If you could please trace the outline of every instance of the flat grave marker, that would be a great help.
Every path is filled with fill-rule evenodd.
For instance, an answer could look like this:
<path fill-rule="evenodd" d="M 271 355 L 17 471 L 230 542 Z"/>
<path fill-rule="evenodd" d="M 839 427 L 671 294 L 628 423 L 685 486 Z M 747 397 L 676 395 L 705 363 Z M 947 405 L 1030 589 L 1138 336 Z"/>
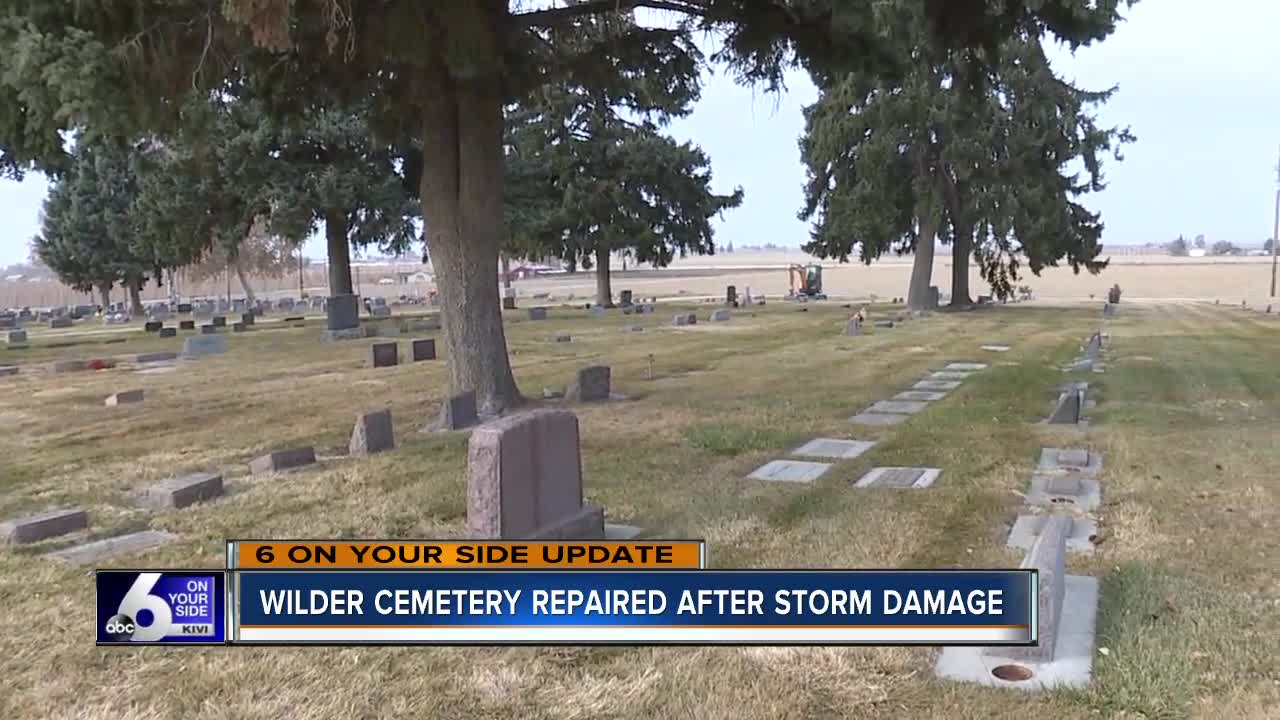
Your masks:
<path fill-rule="evenodd" d="M 775 460 L 769 462 L 752 472 L 748 477 L 752 479 L 782 482 L 800 482 L 805 483 L 812 482 L 823 475 L 830 469 L 831 465 L 826 463 L 789 460 Z"/>
<path fill-rule="evenodd" d="M 1011 529 L 1006 546 L 1013 549 L 1030 550 L 1045 527 L 1051 515 L 1044 513 L 1039 514 L 1022 514 L 1017 517 Z M 1097 524 L 1095 520 L 1086 516 L 1068 516 L 1069 529 L 1065 548 L 1070 552 L 1089 554 L 1094 551 L 1094 542 L 1097 532 Z"/>
<path fill-rule="evenodd" d="M 105 399 L 105 405 L 111 407 L 126 404 L 139 403 L 144 401 L 144 392 L 141 388 L 133 390 L 115 393 Z"/>
<path fill-rule="evenodd" d="M 935 380 L 923 380 L 912 385 L 912 389 L 916 390 L 935 391 L 949 391 L 958 388 L 962 383 L 959 381 Z"/>
<path fill-rule="evenodd" d="M 930 373 L 927 379 L 934 380 L 939 380 L 950 381 L 959 380 L 963 381 L 973 375 L 973 372 L 951 371 L 938 371 Z"/>
<path fill-rule="evenodd" d="M 867 410 L 868 412 L 910 415 L 921 412 L 928 408 L 929 403 L 922 401 L 895 401 L 879 401 L 870 406 Z"/>
<path fill-rule="evenodd" d="M 845 460 L 857 458 L 876 445 L 877 441 L 864 441 L 824 438 L 817 438 L 791 451 L 790 455 Z"/>
<path fill-rule="evenodd" d="M 864 412 L 849 418 L 850 422 L 861 425 L 878 426 L 888 426 L 900 424 L 910 419 L 910 415 L 871 412 Z"/>
<path fill-rule="evenodd" d="M 992 352 L 1006 352 L 1010 350 L 1010 346 L 1004 345 L 983 345 L 979 348 L 982 350 Z"/>
<path fill-rule="evenodd" d="M 200 472 L 166 479 L 147 488 L 144 492 L 142 500 L 147 507 L 166 509 L 180 509 L 221 496 L 224 491 L 223 474 L 213 472 Z"/>
<path fill-rule="evenodd" d="M 941 400 L 948 396 L 946 392 L 930 391 L 913 390 L 899 393 L 892 398 L 893 401 L 918 401 L 931 402 Z"/>
<path fill-rule="evenodd" d="M 146 530 L 133 533 L 91 542 L 50 553 L 50 556 L 77 565 L 95 564 L 122 555 L 138 554 L 167 544 L 177 540 L 178 536 L 167 532 L 152 530 Z"/>
<path fill-rule="evenodd" d="M 986 369 L 989 365 L 980 363 L 960 362 L 954 362 L 956 363 L 951 363 L 944 367 L 944 370 L 963 371 L 977 371 Z"/>
<path fill-rule="evenodd" d="M 78 508 L 62 508 L 43 512 L 0 523 L 0 541 L 9 544 L 28 544 L 88 528 L 88 515 L 85 510 Z"/>
<path fill-rule="evenodd" d="M 384 342 L 382 343 L 373 343 L 370 347 L 370 366 L 374 368 L 392 367 L 399 365 L 398 343 L 392 342 Z"/>
<path fill-rule="evenodd" d="M 316 455 L 313 447 L 307 446 L 298 448 L 270 452 L 251 461 L 249 465 L 250 474 L 254 475 L 272 472 L 278 472 L 305 466 L 317 463 Z"/>
<path fill-rule="evenodd" d="M 853 487 L 862 488 L 875 487 L 879 488 L 920 489 L 933 485 L 941 474 L 941 469 L 937 468 L 917 467 L 876 467 L 867 473 L 855 483 Z"/>

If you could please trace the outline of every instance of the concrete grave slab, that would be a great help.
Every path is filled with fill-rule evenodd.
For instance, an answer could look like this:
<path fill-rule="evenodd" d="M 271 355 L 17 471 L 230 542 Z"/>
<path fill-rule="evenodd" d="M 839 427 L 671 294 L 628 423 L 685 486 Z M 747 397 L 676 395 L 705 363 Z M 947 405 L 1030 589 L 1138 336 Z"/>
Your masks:
<path fill-rule="evenodd" d="M 258 457 L 249 463 L 250 474 L 258 474 L 288 470 L 313 464 L 317 462 L 315 452 L 312 446 L 276 451 Z"/>
<path fill-rule="evenodd" d="M 867 473 L 855 483 L 853 487 L 864 488 L 872 487 L 895 488 L 926 488 L 934 484 L 940 475 L 942 469 L 922 467 L 876 467 Z"/>
<path fill-rule="evenodd" d="M 875 426 L 888 426 L 900 424 L 910 419 L 911 415 L 868 412 L 864 412 L 849 418 L 850 422 L 857 424 Z"/>
<path fill-rule="evenodd" d="M 965 380 L 974 374 L 973 372 L 951 371 L 937 371 L 930 374 L 927 379 L 934 380 L 952 381 L 957 380 Z"/>
<path fill-rule="evenodd" d="M 1087 477 L 1096 477 L 1100 474 L 1103 463 L 1102 455 L 1083 449 L 1042 448 L 1038 464 L 1037 471 L 1041 473 L 1053 473 L 1060 472 L 1081 474 Z"/>
<path fill-rule="evenodd" d="M 149 507 L 165 509 L 181 509 L 199 502 L 203 502 L 222 495 L 224 490 L 222 473 L 202 472 L 166 479 L 146 489 L 142 498 L 143 504 Z"/>
<path fill-rule="evenodd" d="M 1011 548 L 1029 551 L 1039 537 L 1050 517 L 1048 514 L 1020 514 L 1016 519 L 1011 529 L 1006 545 Z M 1065 548 L 1072 553 L 1091 554 L 1094 550 L 1093 538 L 1097 535 L 1097 521 L 1087 516 L 1068 516 L 1069 528 Z"/>
<path fill-rule="evenodd" d="M 824 438 L 817 438 L 793 450 L 790 455 L 846 460 L 858 457 L 866 452 L 876 445 L 877 441 L 864 441 Z"/>
<path fill-rule="evenodd" d="M 983 345 L 979 348 L 982 350 L 992 352 L 1006 352 L 1010 350 L 1010 346 L 1004 345 Z"/>
<path fill-rule="evenodd" d="M 161 531 L 148 530 L 91 542 L 51 553 L 50 556 L 73 564 L 82 565 L 98 563 L 119 556 L 137 554 L 168 544 L 178 539 L 177 535 Z"/>
<path fill-rule="evenodd" d="M 635 526 L 605 523 L 605 539 L 610 540 L 631 540 L 637 538 L 645 533 L 645 529 Z"/>
<path fill-rule="evenodd" d="M 775 460 L 765 464 L 747 476 L 752 479 L 783 482 L 801 482 L 806 483 L 814 481 L 830 469 L 831 464 L 823 463 L 789 460 Z"/>
<path fill-rule="evenodd" d="M 182 355 L 186 357 L 197 357 L 225 353 L 227 349 L 227 338 L 222 335 L 202 335 L 185 338 Z"/>
<path fill-rule="evenodd" d="M 929 391 L 913 390 L 899 393 L 892 398 L 893 401 L 918 401 L 931 402 L 941 400 L 947 396 L 947 392 Z"/>
<path fill-rule="evenodd" d="M 955 362 L 956 363 L 951 363 L 944 367 L 944 370 L 957 371 L 977 371 L 986 369 L 989 365 L 981 363 Z"/>
<path fill-rule="evenodd" d="M 1101 487 L 1097 480 L 1079 475 L 1037 474 L 1032 476 L 1026 498 L 1027 505 L 1048 508 L 1069 508 L 1083 512 L 1094 511 L 1101 503 Z"/>
<path fill-rule="evenodd" d="M 52 366 L 53 373 L 63 373 L 81 371 L 88 369 L 88 361 L 78 359 L 56 360 Z"/>
<path fill-rule="evenodd" d="M 357 416 L 349 444 L 349 453 L 354 456 L 364 456 L 394 449 L 395 445 L 392 418 L 390 409 L 365 413 Z"/>
<path fill-rule="evenodd" d="M 105 405 L 109 407 L 113 407 L 119 405 L 143 402 L 144 398 L 144 391 L 140 389 L 126 391 L 116 393 L 106 398 Z"/>
<path fill-rule="evenodd" d="M 529 412 L 503 417 L 476 429 L 469 438 L 467 470 L 467 523 L 469 535 L 474 538 L 547 540 L 566 539 L 600 539 L 604 537 L 603 508 L 584 503 L 578 420 L 572 412 L 559 409 L 539 409 Z"/>
<path fill-rule="evenodd" d="M 868 408 L 868 412 L 911 415 L 921 412 L 927 408 L 930 403 L 921 401 L 880 401 L 875 403 Z"/>
<path fill-rule="evenodd" d="M 1038 662 L 1025 662 L 1018 658 L 1003 657 L 997 653 L 1015 648 L 944 647 L 935 668 L 936 675 L 943 678 L 987 686 L 1037 691 L 1056 688 L 1086 688 L 1091 680 L 1099 589 L 1099 581 L 1092 577 L 1064 575 L 1064 593 L 1053 660 Z M 1019 669 L 1031 675 L 1025 680 L 1017 681 L 1003 680 L 996 675 L 998 669 Z"/>
<path fill-rule="evenodd" d="M 0 523 L 0 541 L 6 544 L 27 544 L 85 529 L 88 525 L 88 516 L 85 510 L 78 508 L 65 508 L 47 511 Z"/>
<path fill-rule="evenodd" d="M 916 390 L 937 391 L 948 391 L 956 389 L 962 384 L 960 381 L 948 380 L 923 380 L 912 385 L 912 388 Z"/>

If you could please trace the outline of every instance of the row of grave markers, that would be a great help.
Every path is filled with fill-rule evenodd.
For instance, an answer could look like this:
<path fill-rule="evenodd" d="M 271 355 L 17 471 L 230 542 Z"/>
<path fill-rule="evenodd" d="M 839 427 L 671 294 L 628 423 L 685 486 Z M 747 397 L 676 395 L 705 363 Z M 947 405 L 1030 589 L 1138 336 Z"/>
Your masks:
<path fill-rule="evenodd" d="M 894 400 L 875 403 L 866 411 L 850 419 L 853 423 L 873 425 L 896 425 L 924 409 L 931 402 L 943 399 L 965 379 L 988 365 L 980 363 L 950 363 L 942 370 L 917 383 L 912 390 L 899 393 Z M 934 484 L 941 475 L 941 468 L 917 467 L 874 467 L 853 484 L 858 488 L 880 487 L 887 488 L 925 488 Z M 747 477 L 758 480 L 807 483 L 815 481 L 832 468 L 831 463 L 808 460 L 772 460 L 754 471 Z M 817 438 L 791 451 L 791 456 L 843 461 L 857 458 L 875 446 L 877 441 L 849 439 Z M 928 385 L 927 389 L 920 389 L 921 385 Z"/>
<path fill-rule="evenodd" d="M 1086 449 L 1043 448 L 1024 497 L 1024 505 L 1011 526 L 1005 546 L 1026 551 L 1021 568 L 1037 570 L 1039 590 L 1037 614 L 1039 645 L 1030 647 L 944 647 L 934 668 L 938 677 L 990 686 L 1037 690 L 1061 687 L 1083 688 L 1091 681 L 1100 581 L 1096 578 L 1066 574 L 1067 553 L 1092 554 L 1099 528 L 1094 513 L 1101 505 L 1102 456 Z M 1085 383 L 1073 383 L 1061 391 L 1046 425 L 1069 424 L 1087 426 L 1080 414 L 1086 406 Z M 1077 360 L 1069 369 L 1091 368 L 1103 351 L 1103 335 L 1097 332 L 1087 340 L 1082 360 Z"/>

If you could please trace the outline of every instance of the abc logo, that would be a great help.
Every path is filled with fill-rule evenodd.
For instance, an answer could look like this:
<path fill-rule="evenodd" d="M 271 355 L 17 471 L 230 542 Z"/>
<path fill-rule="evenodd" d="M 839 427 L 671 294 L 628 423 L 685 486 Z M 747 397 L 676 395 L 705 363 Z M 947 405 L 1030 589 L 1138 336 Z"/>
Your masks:
<path fill-rule="evenodd" d="M 111 617 L 107 622 L 104 629 L 107 634 L 115 641 L 128 641 L 132 638 L 137 628 L 134 620 L 127 615 L 123 614 L 118 614 Z"/>

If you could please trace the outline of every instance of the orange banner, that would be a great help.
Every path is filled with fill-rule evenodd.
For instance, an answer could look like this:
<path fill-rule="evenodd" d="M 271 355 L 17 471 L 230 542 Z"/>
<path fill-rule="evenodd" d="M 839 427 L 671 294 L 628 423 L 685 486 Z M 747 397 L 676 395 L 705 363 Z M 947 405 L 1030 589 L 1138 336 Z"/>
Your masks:
<path fill-rule="evenodd" d="M 461 568 L 517 568 L 594 569 L 617 568 L 698 569 L 702 566 L 703 554 L 701 541 L 582 541 L 560 542 L 408 541 L 305 541 L 238 541 L 232 544 L 237 569 L 298 569 Z"/>

